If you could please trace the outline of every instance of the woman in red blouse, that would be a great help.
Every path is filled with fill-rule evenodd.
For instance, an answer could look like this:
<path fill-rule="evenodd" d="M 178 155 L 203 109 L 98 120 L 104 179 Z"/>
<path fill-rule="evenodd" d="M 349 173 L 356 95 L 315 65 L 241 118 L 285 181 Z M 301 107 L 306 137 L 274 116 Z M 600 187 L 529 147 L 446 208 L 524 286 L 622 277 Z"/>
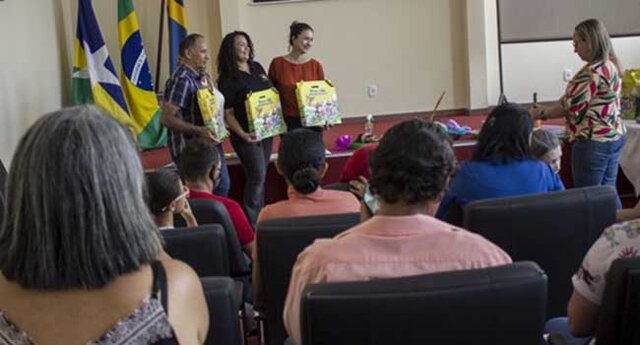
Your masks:
<path fill-rule="evenodd" d="M 300 117 L 295 91 L 296 85 L 299 81 L 312 81 L 325 79 L 323 68 L 319 62 L 308 55 L 314 40 L 314 32 L 310 25 L 300 22 L 295 21 L 290 25 L 289 42 L 289 54 L 274 58 L 271 62 L 268 74 L 270 79 L 280 94 L 284 117 L 286 123 L 289 131 L 302 127 Z"/>

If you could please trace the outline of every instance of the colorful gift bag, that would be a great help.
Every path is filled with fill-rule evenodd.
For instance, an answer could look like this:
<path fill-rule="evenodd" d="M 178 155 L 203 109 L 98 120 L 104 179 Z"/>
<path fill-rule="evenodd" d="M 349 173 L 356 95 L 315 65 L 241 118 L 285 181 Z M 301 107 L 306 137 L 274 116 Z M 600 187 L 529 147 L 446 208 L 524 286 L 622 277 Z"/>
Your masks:
<path fill-rule="evenodd" d="M 640 116 L 640 69 L 630 69 L 625 71 L 622 81 L 621 115 L 625 119 L 634 119 Z"/>
<path fill-rule="evenodd" d="M 341 116 L 338 107 L 337 95 L 335 87 L 328 81 L 302 81 L 297 83 L 296 94 L 298 105 L 300 112 L 302 126 L 308 127 L 332 125 L 341 123 Z"/>
<path fill-rule="evenodd" d="M 210 129 L 218 140 L 221 141 L 229 135 L 229 132 L 226 127 L 224 120 L 224 111 L 219 108 L 215 94 L 208 88 L 203 88 L 197 91 L 197 101 L 201 112 L 204 125 Z"/>
<path fill-rule="evenodd" d="M 257 140 L 261 140 L 287 132 L 287 128 L 283 116 L 279 95 L 275 88 L 249 93 L 245 102 L 249 124 L 249 130 L 255 133 Z"/>

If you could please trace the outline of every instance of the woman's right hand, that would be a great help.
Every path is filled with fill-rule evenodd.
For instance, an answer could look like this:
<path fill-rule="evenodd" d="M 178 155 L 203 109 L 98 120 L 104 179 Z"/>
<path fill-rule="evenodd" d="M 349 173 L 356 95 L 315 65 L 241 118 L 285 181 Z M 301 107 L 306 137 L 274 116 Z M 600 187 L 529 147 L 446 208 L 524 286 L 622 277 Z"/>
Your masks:
<path fill-rule="evenodd" d="M 545 107 L 541 106 L 538 104 L 533 104 L 529 109 L 529 111 L 530 115 L 533 121 L 538 120 L 545 109 Z"/>
<path fill-rule="evenodd" d="M 255 132 L 250 132 L 248 133 L 243 131 L 240 135 L 240 137 L 244 140 L 249 143 L 253 143 L 257 142 L 256 136 Z"/>

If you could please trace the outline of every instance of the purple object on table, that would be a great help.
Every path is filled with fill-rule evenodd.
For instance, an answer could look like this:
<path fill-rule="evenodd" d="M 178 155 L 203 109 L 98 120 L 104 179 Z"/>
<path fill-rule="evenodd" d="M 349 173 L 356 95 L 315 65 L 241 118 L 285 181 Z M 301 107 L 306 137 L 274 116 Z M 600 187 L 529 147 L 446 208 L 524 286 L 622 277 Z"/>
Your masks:
<path fill-rule="evenodd" d="M 472 129 L 468 126 L 460 126 L 456 121 L 451 119 L 452 120 L 448 120 L 447 125 L 447 130 L 450 134 L 462 136 L 468 134 L 471 130 Z"/>
<path fill-rule="evenodd" d="M 341 151 L 345 151 L 349 149 L 351 145 L 353 140 L 352 136 L 347 134 L 348 135 L 342 135 L 336 138 L 335 143 L 335 150 Z"/>

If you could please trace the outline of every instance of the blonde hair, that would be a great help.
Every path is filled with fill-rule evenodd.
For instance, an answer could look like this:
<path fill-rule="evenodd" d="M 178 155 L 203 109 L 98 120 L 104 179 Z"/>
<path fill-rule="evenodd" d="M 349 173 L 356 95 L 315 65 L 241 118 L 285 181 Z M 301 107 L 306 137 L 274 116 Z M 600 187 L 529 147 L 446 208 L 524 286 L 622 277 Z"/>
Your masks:
<path fill-rule="evenodd" d="M 605 62 L 610 59 L 621 72 L 620 64 L 614 51 L 608 31 L 602 23 L 597 19 L 590 18 L 580 23 L 574 29 L 579 37 L 589 44 L 592 54 L 592 58 L 590 62 Z"/>

